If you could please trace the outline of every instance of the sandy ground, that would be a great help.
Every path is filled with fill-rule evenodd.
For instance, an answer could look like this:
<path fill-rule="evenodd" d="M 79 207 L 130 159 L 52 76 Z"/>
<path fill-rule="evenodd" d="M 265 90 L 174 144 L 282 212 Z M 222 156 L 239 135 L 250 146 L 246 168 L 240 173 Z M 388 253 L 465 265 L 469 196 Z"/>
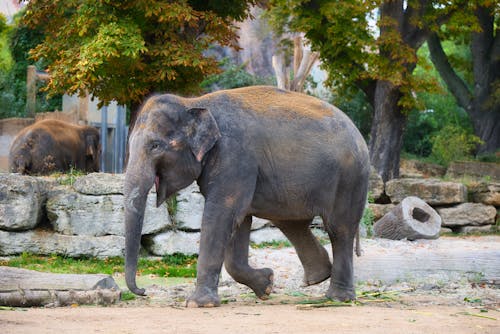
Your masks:
<path fill-rule="evenodd" d="M 301 268 L 293 249 L 287 248 L 279 250 L 261 249 L 251 251 L 250 262 L 258 267 L 269 266 L 275 270 L 275 285 L 270 300 L 258 301 L 248 288 L 236 283 L 224 271 L 221 278 L 219 293 L 224 304 L 220 308 L 204 309 L 187 309 L 183 307 L 186 297 L 195 289 L 192 282 L 170 286 L 159 284 L 144 283 L 148 296 L 106 307 L 92 306 L 78 306 L 55 308 L 6 309 L 0 311 L 0 333 L 223 333 L 381 333 L 385 334 L 394 333 L 500 333 L 500 291 L 497 279 L 482 281 L 474 275 L 442 275 L 391 281 L 358 279 L 356 288 L 359 295 L 357 304 L 304 309 L 303 303 L 320 300 L 328 286 L 328 281 L 309 287 L 301 287 Z M 423 241 L 419 243 L 400 242 L 394 243 L 367 241 L 364 246 L 365 257 L 363 261 L 373 261 L 387 253 L 410 254 L 429 250 L 429 257 L 450 248 L 450 243 L 472 252 L 482 250 L 495 257 L 500 248 L 500 237 L 455 240 Z M 499 271 L 500 262 L 499 258 L 489 262 L 494 277 Z M 360 260 L 356 260 L 358 278 L 364 275 L 360 266 Z M 122 277 L 116 276 L 118 282 Z"/>

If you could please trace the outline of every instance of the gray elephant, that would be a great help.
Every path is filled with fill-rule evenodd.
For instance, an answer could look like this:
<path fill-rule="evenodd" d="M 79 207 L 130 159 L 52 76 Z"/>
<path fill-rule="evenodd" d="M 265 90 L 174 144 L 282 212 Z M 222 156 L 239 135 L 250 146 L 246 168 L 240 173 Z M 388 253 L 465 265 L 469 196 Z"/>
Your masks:
<path fill-rule="evenodd" d="M 10 148 L 9 155 L 9 171 L 25 174 L 48 174 L 58 171 L 68 171 L 71 167 L 88 172 L 99 172 L 100 145 L 99 141 L 100 137 L 99 131 L 95 127 L 77 125 L 57 120 L 48 119 L 37 122 L 21 130 L 14 140 Z"/>
<path fill-rule="evenodd" d="M 141 295 L 145 292 L 136 286 L 136 271 L 146 199 L 150 188 L 156 185 L 157 206 L 179 190 L 196 180 L 205 199 L 205 206 L 202 220 L 196 289 L 186 302 L 189 307 L 207 307 L 220 305 L 217 289 L 222 263 L 236 281 L 249 286 L 259 298 L 266 299 L 272 290 L 273 272 L 270 268 L 255 269 L 248 265 L 249 240 L 252 216 L 270 219 L 287 237 L 295 247 L 305 272 L 305 283 L 309 285 L 321 282 L 331 277 L 326 297 L 343 301 L 354 299 L 353 274 L 353 243 L 365 205 L 370 167 L 367 146 L 362 136 L 347 116 L 338 109 L 313 97 L 265 86 L 256 86 L 212 93 L 198 98 L 184 98 L 173 95 L 160 95 L 149 98 L 143 106 L 130 138 L 130 158 L 125 180 L 125 221 L 126 231 L 125 264 L 127 286 L 134 293 Z M 315 216 L 321 216 L 333 246 L 333 266 L 325 249 L 310 231 L 309 225 Z"/>

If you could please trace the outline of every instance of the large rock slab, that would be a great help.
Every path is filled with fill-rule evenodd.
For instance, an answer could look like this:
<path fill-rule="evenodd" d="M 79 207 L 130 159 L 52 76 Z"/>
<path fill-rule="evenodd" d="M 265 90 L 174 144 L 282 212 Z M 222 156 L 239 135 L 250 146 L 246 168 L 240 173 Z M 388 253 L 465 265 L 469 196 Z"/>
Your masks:
<path fill-rule="evenodd" d="M 486 204 L 489 205 L 500 206 L 500 183 L 486 183 L 483 182 L 469 185 L 468 188 L 469 193 L 473 202 Z"/>
<path fill-rule="evenodd" d="M 392 210 L 395 206 L 394 204 L 380 204 L 370 203 L 366 206 L 372 211 L 373 215 L 373 220 L 376 221 L 383 217 L 386 214 Z"/>
<path fill-rule="evenodd" d="M 123 194 L 123 188 L 125 176 L 124 174 L 95 173 L 91 173 L 84 176 L 78 177 L 72 187 L 78 192 L 83 194 L 92 195 L 100 195 Z"/>
<path fill-rule="evenodd" d="M 70 236 L 44 231 L 33 230 L 24 232 L 8 232 L 0 231 L 0 255 L 7 256 L 19 254 L 25 252 L 44 255 L 57 254 L 73 257 L 91 256 L 100 257 L 106 257 L 123 256 L 125 242 L 124 237 L 111 235 L 98 237 L 80 236 Z"/>
<path fill-rule="evenodd" d="M 458 227 L 468 225 L 472 226 L 487 225 L 491 225 L 495 223 L 495 217 L 497 212 L 494 206 L 490 206 L 479 203 L 464 203 L 454 207 L 444 208 L 438 208 L 437 210 L 442 219 L 442 225 L 448 227 Z"/>
<path fill-rule="evenodd" d="M 429 178 L 442 177 L 446 174 L 447 168 L 440 165 L 429 163 L 424 162 L 416 160 L 402 160 L 400 164 L 400 178 Z"/>
<path fill-rule="evenodd" d="M 68 191 L 59 193 L 47 200 L 47 213 L 49 220 L 55 231 L 62 234 L 71 235 L 93 236 L 116 235 L 123 236 L 125 232 L 124 227 L 124 196 L 120 195 L 108 195 L 94 196 L 81 194 L 73 191 Z M 149 194 L 146 208 L 142 233 L 145 234 L 150 234 L 158 232 L 171 225 L 170 219 L 166 205 L 165 203 L 156 209 L 156 194 Z"/>
<path fill-rule="evenodd" d="M 159 234 L 147 236 L 143 238 L 145 250 L 146 249 L 152 254 L 159 256 L 163 256 L 176 253 L 180 253 L 189 255 L 198 254 L 199 250 L 200 232 L 191 232 L 191 233 L 180 231 L 168 231 Z"/>
<path fill-rule="evenodd" d="M 496 163 L 481 162 L 467 161 L 461 161 L 459 162 L 452 162 L 448 168 L 446 175 L 452 177 L 457 177 L 470 176 L 478 178 L 489 178 L 494 181 L 500 182 L 500 164 Z"/>
<path fill-rule="evenodd" d="M 444 205 L 462 203 L 467 201 L 467 189 L 463 184 L 454 182 L 446 182 L 435 179 L 395 179 L 387 182 L 385 188 L 386 193 L 390 198 L 393 203 L 399 203 L 405 198 L 411 196 L 415 196 L 420 198 L 430 205 Z"/>
<path fill-rule="evenodd" d="M 9 174 L 5 173 L 0 175 L 0 230 L 15 231 L 29 230 L 35 227 L 40 221 L 43 213 L 42 208 L 45 198 L 43 188 L 43 182 L 34 177 L 15 174 Z"/>
<path fill-rule="evenodd" d="M 175 221 L 177 229 L 192 231 L 199 231 L 201 228 L 201 224 L 203 213 L 205 200 L 199 189 L 198 185 L 194 182 L 189 186 L 178 193 L 176 198 L 177 200 L 177 210 L 175 214 Z"/>

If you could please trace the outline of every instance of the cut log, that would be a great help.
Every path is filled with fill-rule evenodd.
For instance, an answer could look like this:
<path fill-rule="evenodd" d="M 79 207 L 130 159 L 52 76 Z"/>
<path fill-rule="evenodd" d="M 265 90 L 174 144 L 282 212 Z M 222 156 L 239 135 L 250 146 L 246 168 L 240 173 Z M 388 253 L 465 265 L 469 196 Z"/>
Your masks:
<path fill-rule="evenodd" d="M 83 275 L 81 274 L 64 274 L 44 273 L 30 270 L 7 267 L 0 266 L 0 305 L 17 307 L 28 306 L 45 306 L 49 305 L 58 306 L 62 306 L 74 304 L 99 304 L 103 305 L 114 303 L 120 299 L 120 290 L 118 286 L 111 276 L 100 274 Z"/>
<path fill-rule="evenodd" d="M 441 226 L 441 218 L 437 212 L 420 198 L 411 196 L 404 199 L 393 209 L 374 224 L 374 235 L 377 237 L 395 240 L 406 239 L 410 240 L 423 239 L 438 239 Z"/>

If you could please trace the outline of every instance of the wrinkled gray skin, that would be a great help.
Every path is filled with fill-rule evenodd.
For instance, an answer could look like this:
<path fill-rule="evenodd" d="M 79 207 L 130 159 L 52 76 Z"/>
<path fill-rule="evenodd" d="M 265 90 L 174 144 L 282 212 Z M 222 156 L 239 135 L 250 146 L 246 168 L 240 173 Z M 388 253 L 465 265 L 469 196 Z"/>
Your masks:
<path fill-rule="evenodd" d="M 88 126 L 82 126 L 58 120 L 46 119 L 35 123 L 21 130 L 14 140 L 10 148 L 9 155 L 9 171 L 24 174 L 49 174 L 58 171 L 69 171 L 71 167 L 82 171 L 91 172 L 99 172 L 100 145 L 100 133 L 96 128 Z"/>
<path fill-rule="evenodd" d="M 170 95 L 161 95 L 150 98 L 143 107 L 130 138 L 130 158 L 125 180 L 126 215 L 126 282 L 132 292 L 142 295 L 145 290 L 137 288 L 135 279 L 146 198 L 151 186 L 156 185 L 158 206 L 174 193 L 196 180 L 206 201 L 202 221 L 196 290 L 187 302 L 187 306 L 207 307 L 220 305 L 217 289 L 222 263 L 235 280 L 250 287 L 259 298 L 266 299 L 271 292 L 274 272 L 269 268 L 255 269 L 248 265 L 248 254 L 251 216 L 270 219 L 288 238 L 296 249 L 305 271 L 305 284 L 317 284 L 331 277 L 327 297 L 343 301 L 355 299 L 353 284 L 353 242 L 366 201 L 369 171 L 368 151 L 362 136 L 350 120 L 340 110 L 315 98 L 270 87 L 250 87 L 213 93 L 199 98 L 188 99 Z M 310 231 L 309 226 L 314 216 L 321 216 L 333 245 L 333 266 L 327 253 Z"/>

